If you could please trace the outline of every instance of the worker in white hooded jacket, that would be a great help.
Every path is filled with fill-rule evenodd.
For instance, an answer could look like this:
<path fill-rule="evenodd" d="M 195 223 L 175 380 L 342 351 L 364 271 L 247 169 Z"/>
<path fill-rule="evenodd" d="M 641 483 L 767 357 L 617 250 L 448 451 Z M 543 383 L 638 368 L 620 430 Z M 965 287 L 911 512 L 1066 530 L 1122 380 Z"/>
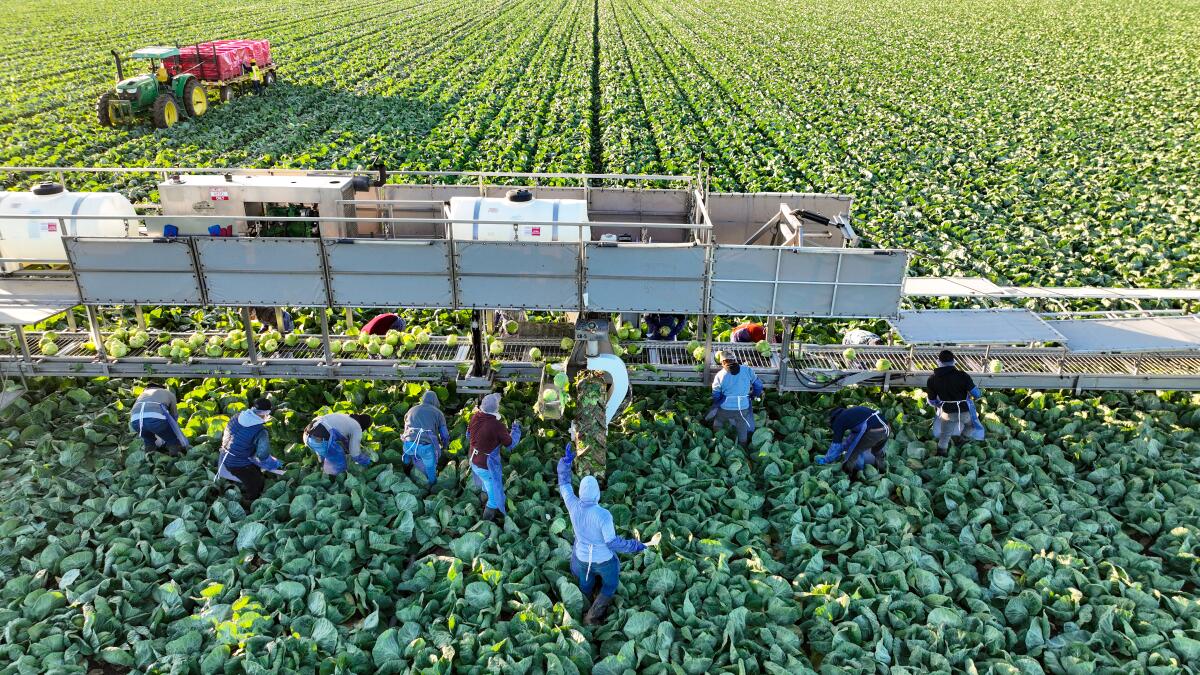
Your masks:
<path fill-rule="evenodd" d="M 590 475 L 582 478 L 578 497 L 574 492 L 572 485 L 572 464 L 575 457 L 572 444 L 568 442 L 564 455 L 557 464 L 557 474 L 560 493 L 568 510 L 575 536 L 570 568 L 577 578 L 584 597 L 590 597 L 599 581 L 599 592 L 584 619 L 585 624 L 593 624 L 603 621 L 618 587 L 620 566 L 616 553 L 637 553 L 657 544 L 660 538 L 658 533 L 645 545 L 636 539 L 625 539 L 616 535 L 612 517 L 608 510 L 598 505 L 600 489 L 596 478 Z"/>

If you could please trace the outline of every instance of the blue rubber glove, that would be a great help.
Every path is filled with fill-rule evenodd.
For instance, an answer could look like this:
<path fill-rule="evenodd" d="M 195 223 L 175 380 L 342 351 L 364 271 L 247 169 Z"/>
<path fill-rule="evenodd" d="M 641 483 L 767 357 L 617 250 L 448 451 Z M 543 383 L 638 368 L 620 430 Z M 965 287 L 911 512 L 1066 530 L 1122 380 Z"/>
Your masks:
<path fill-rule="evenodd" d="M 370 457 L 366 453 L 362 453 L 359 455 L 353 457 L 354 461 L 359 465 L 365 467 L 370 465 L 372 461 Z"/>
<path fill-rule="evenodd" d="M 258 464 L 261 469 L 267 471 L 274 471 L 280 469 L 284 464 L 278 459 L 272 456 L 259 461 Z"/>
<path fill-rule="evenodd" d="M 974 387 L 969 393 L 970 397 L 977 399 L 982 396 L 982 392 L 978 387 Z"/>
<path fill-rule="evenodd" d="M 824 456 L 817 458 L 816 463 L 819 465 L 824 465 L 832 462 L 839 458 L 842 453 L 841 444 L 839 443 L 832 443 L 829 450 Z"/>
<path fill-rule="evenodd" d="M 522 429 L 519 422 L 514 422 L 511 428 L 510 435 L 512 439 L 512 443 L 508 447 L 510 450 L 518 444 L 522 436 Z"/>
<path fill-rule="evenodd" d="M 719 390 L 712 390 L 712 400 L 714 404 L 718 404 L 722 403 L 725 398 L 725 394 Z"/>
<path fill-rule="evenodd" d="M 568 442 L 565 447 L 565 451 L 563 459 L 564 462 L 569 465 L 572 464 L 575 457 L 576 456 L 573 447 L 573 443 Z"/>

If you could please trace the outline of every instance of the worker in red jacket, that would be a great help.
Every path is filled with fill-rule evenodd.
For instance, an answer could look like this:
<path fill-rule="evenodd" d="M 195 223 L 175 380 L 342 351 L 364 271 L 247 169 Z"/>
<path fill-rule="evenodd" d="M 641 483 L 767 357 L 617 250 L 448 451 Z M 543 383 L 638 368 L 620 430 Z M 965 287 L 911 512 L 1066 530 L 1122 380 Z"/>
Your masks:
<path fill-rule="evenodd" d="M 755 343 L 766 339 L 766 332 L 763 325 L 753 322 L 746 322 L 735 327 L 731 333 L 732 341 L 742 343 Z"/>
<path fill-rule="evenodd" d="M 468 423 L 468 442 L 470 449 L 471 468 L 475 485 L 482 489 L 487 504 L 482 519 L 502 524 L 506 512 L 500 449 L 511 450 L 519 443 L 522 433 L 520 422 L 514 422 L 510 431 L 501 420 L 499 408 L 502 395 L 498 393 L 486 395 Z"/>
<path fill-rule="evenodd" d="M 369 335 L 384 335 L 390 330 L 402 331 L 406 325 L 405 320 L 394 313 L 384 313 L 374 317 L 362 328 L 362 332 Z"/>

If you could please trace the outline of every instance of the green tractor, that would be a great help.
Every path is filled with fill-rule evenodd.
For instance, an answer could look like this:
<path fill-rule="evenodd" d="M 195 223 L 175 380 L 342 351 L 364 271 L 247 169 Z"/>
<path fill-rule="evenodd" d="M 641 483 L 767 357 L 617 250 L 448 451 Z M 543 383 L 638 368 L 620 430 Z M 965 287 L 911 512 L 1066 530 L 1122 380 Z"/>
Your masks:
<path fill-rule="evenodd" d="M 164 63 L 171 58 L 179 59 L 180 51 L 174 47 L 145 47 L 132 53 L 131 58 L 150 62 L 150 72 L 124 78 L 120 56 L 115 49 L 111 51 L 116 62 L 117 82 L 114 90 L 100 95 L 96 106 L 98 122 L 103 126 L 134 123 L 139 115 L 148 114 L 156 128 L 170 128 L 185 115 L 194 119 L 204 114 L 208 106 L 208 96 L 205 87 L 193 74 L 180 72 L 171 77 Z"/>

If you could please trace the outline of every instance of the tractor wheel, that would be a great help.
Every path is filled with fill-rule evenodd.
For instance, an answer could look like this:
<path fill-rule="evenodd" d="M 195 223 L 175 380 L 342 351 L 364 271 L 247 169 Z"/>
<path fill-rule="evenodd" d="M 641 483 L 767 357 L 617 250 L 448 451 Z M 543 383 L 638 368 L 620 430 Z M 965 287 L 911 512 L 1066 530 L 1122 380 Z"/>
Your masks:
<path fill-rule="evenodd" d="M 223 103 L 228 103 L 235 99 L 236 93 L 234 87 L 231 85 L 223 85 L 220 90 L 220 98 Z"/>
<path fill-rule="evenodd" d="M 154 102 L 152 108 L 152 117 L 153 123 L 156 128 L 163 129 L 174 126 L 180 120 L 180 110 L 179 105 L 175 96 L 169 93 L 162 93 Z"/>
<path fill-rule="evenodd" d="M 207 110 L 208 99 L 205 87 L 194 79 L 190 79 L 184 87 L 183 96 L 183 103 L 189 117 L 195 118 L 204 115 Z"/>
<path fill-rule="evenodd" d="M 110 115 L 109 104 L 114 96 L 110 91 L 101 95 L 98 100 L 96 106 L 97 119 L 101 126 L 110 127 L 114 125 Z"/>
<path fill-rule="evenodd" d="M 264 74 L 264 86 L 271 86 L 275 84 L 277 80 L 276 75 L 274 71 L 269 71 Z"/>

